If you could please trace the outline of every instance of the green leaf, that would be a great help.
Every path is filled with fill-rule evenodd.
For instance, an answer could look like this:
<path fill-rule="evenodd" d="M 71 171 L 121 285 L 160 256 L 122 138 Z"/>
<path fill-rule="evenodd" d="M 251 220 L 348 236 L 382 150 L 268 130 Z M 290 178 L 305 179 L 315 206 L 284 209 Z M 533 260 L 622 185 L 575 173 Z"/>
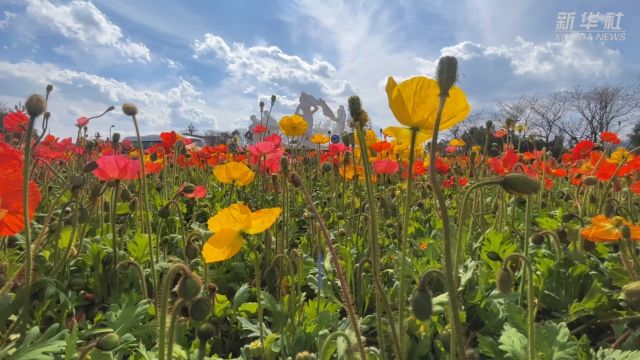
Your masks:
<path fill-rule="evenodd" d="M 528 344 L 526 336 L 525 336 L 513 327 L 508 323 L 506 323 L 503 330 L 499 340 L 500 344 L 498 348 L 507 353 L 506 354 L 505 359 L 515 359 L 513 360 L 526 359 L 527 357 L 527 348 Z"/>
<path fill-rule="evenodd" d="M 73 227 L 69 225 L 64 227 L 63 228 L 60 232 L 60 235 L 58 243 L 58 247 L 62 249 L 64 249 L 68 247 L 73 229 Z"/>
<path fill-rule="evenodd" d="M 503 259 L 512 253 L 516 252 L 518 247 L 513 241 L 509 239 L 508 234 L 501 233 L 490 229 L 484 236 L 482 244 L 482 249 L 481 258 L 492 267 L 493 271 L 497 271 L 500 265 L 500 261 L 491 260 L 487 255 L 490 252 L 495 252 Z"/>
<path fill-rule="evenodd" d="M 635 360 L 640 359 L 640 351 L 627 351 L 615 350 L 607 348 L 601 348 L 595 353 L 592 349 L 593 356 L 593 360 Z"/>
<path fill-rule="evenodd" d="M 124 203 L 124 202 L 122 203 L 118 203 L 117 207 L 116 208 L 116 214 L 119 215 L 125 215 L 130 213 L 130 208 L 129 203 Z"/>
<path fill-rule="evenodd" d="M 0 350 L 0 358 L 7 360 L 17 360 L 21 359 L 38 360 L 45 360 L 53 358 L 52 354 L 59 354 L 63 353 L 68 343 L 64 339 L 67 334 L 67 329 L 59 330 L 60 326 L 56 324 L 50 327 L 41 335 L 38 327 L 33 327 L 27 332 L 23 341 L 18 349 L 10 355 L 7 349 Z"/>
<path fill-rule="evenodd" d="M 233 309 L 237 309 L 248 300 L 251 295 L 251 289 L 247 283 L 244 283 L 238 290 L 235 295 L 233 301 Z"/>
<path fill-rule="evenodd" d="M 554 231 L 560 227 L 560 223 L 555 219 L 549 217 L 543 216 L 539 217 L 538 216 L 535 220 L 538 225 L 541 229 L 552 231 Z"/>
<path fill-rule="evenodd" d="M 137 262 L 141 264 L 149 260 L 149 241 L 148 234 L 142 233 L 136 233 L 132 239 L 127 242 L 127 248 L 132 258 Z M 152 242 L 155 243 L 155 235 L 152 235 Z"/>
<path fill-rule="evenodd" d="M 244 312 L 250 314 L 255 314 L 257 313 L 258 305 L 256 302 L 247 302 L 238 307 L 238 311 Z"/>

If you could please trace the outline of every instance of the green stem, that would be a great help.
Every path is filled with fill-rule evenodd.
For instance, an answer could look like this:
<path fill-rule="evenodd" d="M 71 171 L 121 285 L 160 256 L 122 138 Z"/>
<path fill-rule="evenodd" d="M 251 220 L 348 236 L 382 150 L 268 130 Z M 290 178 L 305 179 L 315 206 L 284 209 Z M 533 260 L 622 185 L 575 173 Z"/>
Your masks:
<path fill-rule="evenodd" d="M 172 310 L 170 323 L 168 332 L 167 351 L 167 360 L 172 360 L 175 331 L 175 327 L 178 316 L 181 309 L 185 304 L 185 300 L 181 298 L 174 305 Z"/>
<path fill-rule="evenodd" d="M 179 273 L 183 276 L 190 274 L 190 271 L 186 265 L 181 263 L 177 263 L 170 268 L 164 278 L 161 290 L 162 292 L 158 294 L 160 297 L 160 307 L 158 310 L 159 316 L 158 339 L 158 360 L 165 360 L 166 350 L 165 340 L 166 338 L 166 320 L 168 303 L 173 279 Z"/>
<path fill-rule="evenodd" d="M 440 186 L 436 169 L 436 157 L 439 128 L 446 99 L 446 94 L 441 96 L 437 115 L 434 126 L 433 138 L 431 144 L 429 169 L 430 179 L 435 197 L 437 201 L 443 225 L 444 259 L 445 274 L 447 279 L 446 284 L 449 295 L 449 305 L 451 314 L 450 321 L 452 332 L 450 339 L 450 359 L 456 359 L 456 352 L 459 358 L 463 360 L 465 352 L 463 332 L 462 326 L 460 321 L 457 285 L 457 270 L 453 268 L 453 252 L 451 240 L 449 215 L 444 195 Z"/>
<path fill-rule="evenodd" d="M 341 336 L 347 343 L 347 347 L 352 349 L 352 343 L 350 338 L 347 333 L 341 331 L 337 331 L 330 334 L 324 341 L 319 354 L 319 359 L 323 360 L 328 358 L 328 354 L 330 345 L 332 341 L 337 340 Z M 367 358 L 365 357 L 363 360 Z"/>
<path fill-rule="evenodd" d="M 25 143 L 23 173 L 23 213 L 25 249 L 25 260 L 26 264 L 25 273 L 25 294 L 23 311 L 24 329 L 27 328 L 29 321 L 29 311 L 32 305 L 30 298 L 30 289 L 32 282 L 32 276 L 33 266 L 32 262 L 31 235 L 29 212 L 29 186 L 31 154 L 31 143 L 36 116 L 30 116 L 29 124 L 28 124 Z"/>
<path fill-rule="evenodd" d="M 514 253 L 508 256 L 504 259 L 503 266 L 507 267 L 510 260 L 519 259 L 525 265 L 527 273 L 527 291 L 528 313 L 528 359 L 536 359 L 535 340 L 535 324 L 536 302 L 534 297 L 533 282 L 533 270 L 531 262 L 524 254 Z"/>

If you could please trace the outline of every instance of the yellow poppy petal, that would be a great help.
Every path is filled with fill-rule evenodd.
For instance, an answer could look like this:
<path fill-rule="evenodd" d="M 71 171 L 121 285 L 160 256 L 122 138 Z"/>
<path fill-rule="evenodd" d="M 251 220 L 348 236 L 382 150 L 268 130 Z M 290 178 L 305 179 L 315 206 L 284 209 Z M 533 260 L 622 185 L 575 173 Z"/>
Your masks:
<path fill-rule="evenodd" d="M 282 210 L 281 208 L 270 208 L 266 209 L 262 209 L 252 213 L 249 217 L 250 219 L 250 226 L 244 230 L 248 234 L 255 234 L 260 233 L 272 226 L 279 216 Z"/>
<path fill-rule="evenodd" d="M 388 127 L 383 130 L 383 134 L 391 137 L 395 138 L 398 143 L 403 144 L 409 145 L 411 140 L 411 134 L 412 130 L 410 128 L 402 127 L 393 127 Z M 416 134 L 416 145 L 421 144 L 428 140 L 432 138 L 432 132 L 421 130 Z"/>
<path fill-rule="evenodd" d="M 247 225 L 249 217 L 248 217 L 251 213 L 250 209 L 241 204 L 234 204 L 229 207 L 222 209 L 207 221 L 209 230 L 215 233 L 220 231 L 223 229 L 234 229 L 240 231 Z"/>
<path fill-rule="evenodd" d="M 232 257 L 238 253 L 242 247 L 244 242 L 239 231 L 231 229 L 223 229 L 211 236 L 203 246 L 202 253 L 206 263 L 218 262 L 226 260 Z"/>
<path fill-rule="evenodd" d="M 213 170 L 214 175 L 219 182 L 226 184 L 230 184 L 234 181 L 227 175 L 226 165 L 216 165 Z"/>

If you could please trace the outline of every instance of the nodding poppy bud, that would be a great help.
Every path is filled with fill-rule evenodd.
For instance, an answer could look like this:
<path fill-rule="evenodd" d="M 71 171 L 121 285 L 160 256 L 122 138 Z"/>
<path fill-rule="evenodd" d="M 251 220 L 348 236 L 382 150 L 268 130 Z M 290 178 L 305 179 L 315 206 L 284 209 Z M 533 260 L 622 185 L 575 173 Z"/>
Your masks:
<path fill-rule="evenodd" d="M 562 214 L 561 220 L 563 223 L 567 223 L 569 222 L 576 217 L 576 215 L 572 213 Z"/>
<path fill-rule="evenodd" d="M 171 214 L 171 212 L 168 206 L 164 206 L 159 209 L 158 214 L 159 217 L 164 219 L 168 218 Z"/>
<path fill-rule="evenodd" d="M 530 195 L 535 193 L 539 191 L 541 187 L 540 181 L 536 179 L 521 173 L 509 173 L 501 178 L 499 185 L 506 191 L 509 193 L 517 195 Z"/>
<path fill-rule="evenodd" d="M 456 58 L 452 56 L 445 56 L 440 58 L 438 64 L 436 72 L 437 72 L 436 77 L 440 87 L 440 96 L 448 96 L 449 91 L 456 81 L 457 79 L 457 71 L 458 63 Z"/>
<path fill-rule="evenodd" d="M 640 281 L 636 281 L 631 283 L 630 283 L 623 286 L 622 291 L 626 299 L 629 303 L 635 307 L 640 306 Z"/>
<path fill-rule="evenodd" d="M 331 172 L 333 170 L 333 166 L 329 163 L 324 163 L 322 166 L 322 172 L 327 173 Z"/>
<path fill-rule="evenodd" d="M 133 116 L 137 115 L 138 111 L 138 109 L 136 105 L 131 103 L 124 103 L 122 106 L 122 110 L 125 115 L 129 116 Z"/>
<path fill-rule="evenodd" d="M 196 258 L 200 255 L 200 251 L 198 247 L 191 243 L 186 245 L 185 250 L 185 254 L 187 258 L 187 259 L 192 260 Z"/>
<path fill-rule="evenodd" d="M 96 161 L 91 161 L 83 166 L 83 172 L 88 173 L 93 171 L 97 169 L 99 166 Z"/>
<path fill-rule="evenodd" d="M 611 217 L 615 215 L 615 206 L 612 202 L 608 201 L 604 206 L 603 209 L 604 216 Z"/>
<path fill-rule="evenodd" d="M 276 99 L 276 95 L 271 95 L 271 98 L 270 99 L 272 104 L 275 103 Z"/>
<path fill-rule="evenodd" d="M 132 195 L 130 191 L 125 187 L 121 190 L 120 195 L 120 200 L 124 202 L 128 201 L 130 200 Z"/>
<path fill-rule="evenodd" d="M 318 357 L 314 354 L 310 353 L 307 351 L 302 351 L 304 352 L 297 353 L 295 359 L 296 360 L 316 360 L 317 358 Z"/>
<path fill-rule="evenodd" d="M 110 112 L 114 110 L 115 108 L 116 107 L 112 105 L 108 107 L 106 111 L 106 112 Z"/>
<path fill-rule="evenodd" d="M 41 115 L 45 112 L 46 108 L 46 102 L 45 98 L 41 95 L 37 94 L 33 94 L 27 99 L 25 103 L 25 107 L 29 116 L 35 118 Z"/>
<path fill-rule="evenodd" d="M 214 327 L 210 323 L 206 322 L 197 326 L 196 331 L 196 335 L 201 342 L 207 341 L 213 337 L 215 331 Z"/>
<path fill-rule="evenodd" d="M 182 192 L 186 194 L 190 194 L 194 192 L 195 190 L 195 185 L 191 184 L 187 184 L 183 186 Z"/>
<path fill-rule="evenodd" d="M 531 238 L 531 242 L 536 245 L 542 245 L 544 242 L 544 235 L 539 233 L 535 233 Z"/>
<path fill-rule="evenodd" d="M 289 177 L 290 182 L 296 187 L 300 187 L 302 185 L 302 181 L 300 177 L 297 173 L 293 172 L 295 173 L 291 173 Z"/>
<path fill-rule="evenodd" d="M 496 280 L 496 284 L 497 288 L 500 293 L 505 294 L 511 293 L 514 285 L 514 279 L 513 274 L 509 268 L 505 266 L 501 266 L 497 273 Z"/>
<path fill-rule="evenodd" d="M 502 259 L 500 255 L 496 252 L 494 251 L 490 251 L 486 254 L 487 258 L 488 258 L 493 261 L 502 261 Z"/>
<path fill-rule="evenodd" d="M 412 297 L 410 302 L 412 311 L 416 319 L 423 321 L 430 319 L 433 309 L 431 292 L 427 288 L 418 287 L 414 293 Z"/>
<path fill-rule="evenodd" d="M 118 347 L 120 344 L 120 337 L 115 333 L 110 333 L 101 337 L 97 342 L 95 347 L 100 350 L 106 352 L 111 351 Z"/>
<path fill-rule="evenodd" d="M 86 182 L 84 177 L 80 175 L 72 175 L 70 181 L 72 186 L 75 187 L 81 187 L 85 185 L 85 181 Z"/>
<path fill-rule="evenodd" d="M 53 86 L 52 84 L 48 84 L 46 87 L 46 92 L 49 93 L 53 91 Z"/>
<path fill-rule="evenodd" d="M 582 179 L 582 183 L 587 186 L 593 186 L 597 184 L 598 182 L 598 181 L 597 177 L 593 176 L 587 176 Z"/>
<path fill-rule="evenodd" d="M 196 321 L 202 321 L 206 319 L 209 315 L 211 313 L 212 309 L 211 299 L 203 297 L 199 297 L 194 300 L 189 309 L 190 318 Z"/>
<path fill-rule="evenodd" d="M 116 132 L 112 134 L 112 138 L 111 139 L 112 143 L 116 144 L 119 143 L 121 137 L 120 133 Z"/>
<path fill-rule="evenodd" d="M 358 116 L 359 112 L 363 110 L 362 107 L 360 98 L 356 95 L 355 95 L 348 97 L 348 107 L 351 117 L 355 119 Z"/>
<path fill-rule="evenodd" d="M 347 146 L 349 146 L 353 145 L 353 134 L 351 133 L 346 133 L 342 135 L 342 139 L 343 143 Z"/>
<path fill-rule="evenodd" d="M 628 240 L 631 238 L 631 230 L 629 226 L 625 224 L 623 224 L 619 229 L 622 236 L 624 238 Z"/>
<path fill-rule="evenodd" d="M 197 275 L 193 274 L 188 274 L 180 279 L 177 285 L 177 292 L 180 297 L 188 301 L 193 299 L 198 296 L 201 290 L 202 286 L 202 281 Z"/>
<path fill-rule="evenodd" d="M 281 168 L 283 173 L 288 173 L 289 167 L 289 161 L 288 157 L 284 156 L 280 158 L 280 162 Z"/>
<path fill-rule="evenodd" d="M 261 113 L 263 109 L 265 104 L 264 105 L 264 101 L 260 101 L 259 104 L 259 106 L 261 111 Z"/>

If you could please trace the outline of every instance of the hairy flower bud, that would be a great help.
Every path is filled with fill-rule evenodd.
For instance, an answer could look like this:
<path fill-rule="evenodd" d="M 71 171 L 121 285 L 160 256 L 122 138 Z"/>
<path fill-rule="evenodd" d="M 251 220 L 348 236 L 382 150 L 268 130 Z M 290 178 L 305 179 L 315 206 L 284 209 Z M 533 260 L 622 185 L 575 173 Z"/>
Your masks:
<path fill-rule="evenodd" d="M 597 177 L 593 176 L 587 176 L 582 179 L 582 183 L 587 186 L 593 186 L 597 184 L 598 182 L 598 181 Z"/>
<path fill-rule="evenodd" d="M 457 71 L 458 63 L 456 58 L 452 56 L 445 56 L 441 58 L 440 57 L 437 68 L 437 73 L 436 77 L 440 87 L 440 96 L 448 96 L 449 91 L 456 81 L 457 79 Z"/>
<path fill-rule="evenodd" d="M 429 320 L 431 316 L 433 308 L 432 301 L 431 291 L 425 288 L 418 287 L 411 298 L 411 308 L 414 315 L 418 320 L 425 321 Z"/>
<path fill-rule="evenodd" d="M 630 283 L 623 286 L 622 291 L 627 301 L 635 307 L 640 306 L 640 281 L 637 281 Z"/>
<path fill-rule="evenodd" d="M 513 274 L 509 268 L 503 265 L 497 272 L 496 281 L 496 285 L 499 292 L 503 294 L 507 294 L 512 292 L 514 284 L 514 279 Z"/>
<path fill-rule="evenodd" d="M 199 297 L 194 300 L 189 309 L 190 318 L 196 321 L 202 321 L 206 319 L 209 315 L 211 313 L 212 309 L 211 299 L 204 297 Z"/>
<path fill-rule="evenodd" d="M 72 186 L 75 187 L 82 187 L 84 186 L 86 181 L 84 177 L 80 175 L 72 175 L 70 181 Z"/>
<path fill-rule="evenodd" d="M 95 347 L 100 350 L 106 352 L 111 351 L 118 347 L 120 344 L 120 337 L 115 333 L 110 333 L 101 337 L 97 342 Z"/>
<path fill-rule="evenodd" d="M 125 115 L 129 116 L 133 116 L 137 115 L 138 111 L 138 109 L 136 105 L 131 103 L 124 103 L 122 106 L 122 110 Z"/>
<path fill-rule="evenodd" d="M 521 195 L 530 195 L 535 193 L 539 191 L 541 186 L 540 182 L 536 179 L 521 173 L 509 173 L 501 178 L 499 185 L 506 191 L 512 194 Z"/>
<path fill-rule="evenodd" d="M 207 341 L 213 337 L 215 330 L 215 329 L 212 324 L 211 324 L 207 322 L 201 324 L 196 327 L 196 335 L 201 342 L 203 341 Z"/>
<path fill-rule="evenodd" d="M 294 172 L 290 174 L 289 179 L 292 184 L 296 187 L 300 187 L 302 184 L 302 180 L 298 174 Z"/>
<path fill-rule="evenodd" d="M 29 116 L 35 118 L 41 115 L 45 112 L 46 108 L 46 102 L 45 98 L 41 95 L 37 94 L 33 94 L 27 99 L 25 103 L 25 107 Z"/>
<path fill-rule="evenodd" d="M 164 219 L 168 218 L 171 214 L 171 212 L 168 206 L 162 206 L 158 211 L 158 216 L 163 219 Z"/>
<path fill-rule="evenodd" d="M 270 99 L 272 104 L 274 104 L 276 100 L 276 96 L 277 95 L 273 94 Z"/>
<path fill-rule="evenodd" d="M 198 296 L 201 290 L 202 286 L 202 281 L 197 275 L 193 274 L 188 274 L 180 279 L 177 285 L 177 292 L 180 297 L 188 301 L 193 299 Z"/>
<path fill-rule="evenodd" d="M 52 84 L 48 84 L 46 87 L 46 93 L 49 93 L 53 91 L 53 86 Z"/>

